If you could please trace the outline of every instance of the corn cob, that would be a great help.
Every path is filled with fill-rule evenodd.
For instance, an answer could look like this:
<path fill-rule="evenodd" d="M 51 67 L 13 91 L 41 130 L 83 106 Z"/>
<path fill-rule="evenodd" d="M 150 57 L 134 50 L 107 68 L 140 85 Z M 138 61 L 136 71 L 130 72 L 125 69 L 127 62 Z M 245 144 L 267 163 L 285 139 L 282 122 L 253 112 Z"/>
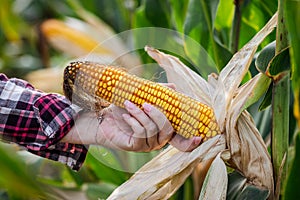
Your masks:
<path fill-rule="evenodd" d="M 71 62 L 66 68 L 64 74 L 64 91 L 66 96 L 71 100 L 75 96 L 83 102 L 91 102 L 95 104 L 103 99 L 120 107 L 124 107 L 124 101 L 128 100 L 134 103 L 141 108 L 143 103 L 147 102 L 155 106 L 165 114 L 167 118 L 171 123 L 176 133 L 180 134 L 184 137 L 189 138 L 193 136 L 201 136 L 204 141 L 216 135 L 221 133 L 215 118 L 212 108 L 172 89 L 128 73 L 124 70 L 116 67 L 103 65 L 91 62 Z M 87 105 L 87 103 L 83 103 L 82 105 Z"/>

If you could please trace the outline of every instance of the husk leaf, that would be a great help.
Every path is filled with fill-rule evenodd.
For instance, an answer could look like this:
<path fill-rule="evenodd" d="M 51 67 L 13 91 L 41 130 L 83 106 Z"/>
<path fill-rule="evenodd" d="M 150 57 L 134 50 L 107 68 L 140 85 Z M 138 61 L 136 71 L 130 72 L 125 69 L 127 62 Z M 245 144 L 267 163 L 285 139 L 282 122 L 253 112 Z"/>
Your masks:
<path fill-rule="evenodd" d="M 153 159 L 146 164 L 140 169 L 126 182 L 120 186 L 112 193 L 108 199 L 129 199 L 127 200 L 136 199 L 165 199 L 169 197 L 180 187 L 187 177 L 191 174 L 193 170 L 201 161 L 213 158 L 221 151 L 225 150 L 225 141 L 224 134 L 213 138 L 204 143 L 191 152 L 182 152 L 171 146 L 169 147 Z"/>

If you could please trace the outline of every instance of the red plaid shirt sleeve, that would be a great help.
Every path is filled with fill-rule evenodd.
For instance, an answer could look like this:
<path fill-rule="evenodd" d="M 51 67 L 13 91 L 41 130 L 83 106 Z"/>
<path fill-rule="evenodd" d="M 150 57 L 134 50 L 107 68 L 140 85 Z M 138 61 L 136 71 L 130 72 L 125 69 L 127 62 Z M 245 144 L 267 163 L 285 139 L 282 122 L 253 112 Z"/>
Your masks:
<path fill-rule="evenodd" d="M 87 152 L 87 148 L 83 145 L 79 144 L 63 143 L 60 141 L 70 130 L 74 124 L 74 120 L 78 116 L 79 108 L 69 102 L 64 96 L 57 94 L 48 94 L 37 90 L 27 82 L 22 80 L 13 78 L 9 79 L 4 75 L 0 73 L 0 136 L 3 140 L 16 143 L 26 148 L 29 152 L 46 158 L 64 163 L 73 169 L 78 170 L 82 165 L 85 159 Z"/>

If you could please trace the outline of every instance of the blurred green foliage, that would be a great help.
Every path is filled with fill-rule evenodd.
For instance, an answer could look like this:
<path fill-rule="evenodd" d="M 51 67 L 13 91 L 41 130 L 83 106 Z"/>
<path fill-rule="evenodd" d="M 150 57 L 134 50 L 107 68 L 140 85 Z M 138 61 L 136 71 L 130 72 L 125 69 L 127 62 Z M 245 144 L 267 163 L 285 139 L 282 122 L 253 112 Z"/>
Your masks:
<path fill-rule="evenodd" d="M 238 7 L 234 5 L 233 1 L 219 0 L 205 0 L 201 1 L 191 0 L 89 0 L 85 1 L 59 0 L 1 0 L 0 12 L 0 72 L 12 77 L 24 78 L 29 72 L 39 69 L 55 67 L 70 57 L 50 46 L 46 41 L 40 30 L 40 24 L 47 19 L 64 19 L 68 17 L 81 18 L 76 10 L 76 5 L 80 5 L 84 10 L 97 16 L 109 25 L 117 33 L 135 28 L 146 27 L 159 27 L 171 29 L 185 34 L 203 46 L 216 64 L 217 68 L 201 66 L 202 61 L 199 57 L 200 49 L 181 36 L 162 41 L 178 48 L 182 57 L 192 69 L 205 76 L 214 71 L 220 71 L 226 64 L 233 54 L 254 36 L 265 24 L 277 10 L 277 1 L 271 0 L 264 1 L 254 0 L 234 1 L 239 3 Z M 119 185 L 128 179 L 131 174 L 125 171 L 129 168 L 134 171 L 145 162 L 153 157 L 155 153 L 147 155 L 147 159 L 141 161 L 139 156 L 126 154 L 127 161 L 120 159 L 121 152 L 110 152 L 108 156 L 96 157 L 101 154 L 101 150 L 92 146 L 82 169 L 77 173 L 58 163 L 35 157 L 2 144 L 0 144 L 0 199 L 52 198 L 58 199 L 83 195 L 87 199 L 106 198 Z M 228 197 L 241 196 L 245 199 L 251 199 L 253 193 L 266 197 L 266 191 L 255 189 L 248 185 L 242 184 L 245 180 L 237 174 L 229 175 Z M 267 139 L 270 134 L 270 109 L 257 113 L 262 98 L 249 109 L 252 114 L 263 137 Z M 300 31 L 293 26 L 300 23 L 300 18 L 292 19 L 294 15 L 288 15 L 289 29 L 293 35 L 292 64 L 293 71 L 298 72 L 299 68 L 297 56 L 299 40 L 296 36 Z M 294 186 L 298 163 L 296 158 L 291 158 L 292 167 L 288 177 L 286 193 L 289 197 L 297 196 Z M 190 177 L 171 199 L 193 199 L 193 183 Z M 290 134 L 289 138 L 293 138 L 296 124 L 295 119 L 291 114 L 290 121 Z M 261 45 L 260 50 L 275 40 L 275 33 L 272 33 Z M 98 159 L 110 159 L 106 162 L 113 162 L 120 167 L 113 169 Z M 249 79 L 258 72 L 253 63 L 247 79 Z M 149 58 L 141 50 L 140 55 L 144 62 L 148 62 Z M 295 157 L 299 152 L 299 136 L 297 136 L 297 146 Z M 270 94 L 268 103 L 264 104 L 264 109 L 272 103 Z M 300 13 L 298 4 L 291 12 Z M 299 80 L 299 74 L 293 74 L 294 79 Z M 137 43 L 139 35 L 135 35 Z M 299 89 L 295 83 L 295 91 Z M 292 140 L 290 148 L 294 148 Z M 293 106 L 292 100 L 289 107 Z"/>

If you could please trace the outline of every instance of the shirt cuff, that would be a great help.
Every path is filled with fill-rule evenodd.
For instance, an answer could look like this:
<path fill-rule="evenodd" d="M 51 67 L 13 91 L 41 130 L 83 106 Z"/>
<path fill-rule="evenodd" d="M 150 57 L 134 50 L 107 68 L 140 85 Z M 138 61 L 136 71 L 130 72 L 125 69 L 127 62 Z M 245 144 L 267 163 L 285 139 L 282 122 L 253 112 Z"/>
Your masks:
<path fill-rule="evenodd" d="M 75 120 L 78 116 L 78 112 L 80 111 L 80 108 L 74 105 L 68 100 L 63 96 L 56 94 L 47 94 L 38 98 L 33 104 L 33 108 L 41 127 L 41 130 L 38 134 L 35 142 L 27 145 L 28 150 L 32 153 L 50 159 L 61 162 L 67 165 L 71 168 L 75 170 L 79 170 L 83 163 L 87 154 L 88 146 L 78 144 L 64 143 L 60 141 L 71 129 L 74 126 Z"/>

